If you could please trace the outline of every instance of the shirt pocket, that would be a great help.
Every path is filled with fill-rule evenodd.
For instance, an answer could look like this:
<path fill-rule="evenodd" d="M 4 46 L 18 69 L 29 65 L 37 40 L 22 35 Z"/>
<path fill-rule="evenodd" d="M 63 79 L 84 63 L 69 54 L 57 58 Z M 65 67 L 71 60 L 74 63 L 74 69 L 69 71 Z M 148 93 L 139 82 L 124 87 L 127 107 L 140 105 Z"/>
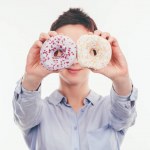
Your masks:
<path fill-rule="evenodd" d="M 120 150 L 119 145 L 118 139 L 117 132 L 108 125 L 107 125 L 103 127 L 92 131 L 89 131 L 87 134 L 88 143 L 89 147 L 89 150 Z"/>

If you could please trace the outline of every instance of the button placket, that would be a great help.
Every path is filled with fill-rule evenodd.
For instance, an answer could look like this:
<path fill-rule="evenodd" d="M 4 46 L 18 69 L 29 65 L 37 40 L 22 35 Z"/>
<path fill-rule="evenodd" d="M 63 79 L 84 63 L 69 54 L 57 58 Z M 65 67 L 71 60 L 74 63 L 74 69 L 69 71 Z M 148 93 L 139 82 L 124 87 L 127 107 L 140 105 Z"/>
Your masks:
<path fill-rule="evenodd" d="M 73 131 L 72 134 L 73 132 L 72 138 L 73 136 L 73 149 L 75 150 L 79 150 L 80 149 L 79 146 L 79 138 L 78 125 L 78 117 L 79 117 L 74 111 L 74 117 L 73 121 L 74 119 L 73 126 Z"/>

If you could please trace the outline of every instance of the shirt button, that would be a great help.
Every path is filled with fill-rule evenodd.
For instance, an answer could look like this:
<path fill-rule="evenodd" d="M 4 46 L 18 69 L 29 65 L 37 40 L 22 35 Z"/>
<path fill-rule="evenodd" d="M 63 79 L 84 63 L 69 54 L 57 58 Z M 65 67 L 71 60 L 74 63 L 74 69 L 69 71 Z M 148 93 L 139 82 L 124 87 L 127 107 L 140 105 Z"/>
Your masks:
<path fill-rule="evenodd" d="M 75 125 L 74 130 L 77 130 L 77 126 L 76 127 Z"/>
<path fill-rule="evenodd" d="M 83 108 L 82 110 L 81 108 L 81 112 L 84 112 Z"/>

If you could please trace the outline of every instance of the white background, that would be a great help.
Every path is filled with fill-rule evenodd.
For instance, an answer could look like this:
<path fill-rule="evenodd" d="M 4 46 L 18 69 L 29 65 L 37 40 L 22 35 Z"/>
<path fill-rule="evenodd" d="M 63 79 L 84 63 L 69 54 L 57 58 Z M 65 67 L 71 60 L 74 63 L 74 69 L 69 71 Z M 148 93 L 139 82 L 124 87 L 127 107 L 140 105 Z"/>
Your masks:
<path fill-rule="evenodd" d="M 149 87 L 150 81 L 149 77 L 150 75 L 148 70 L 150 63 L 150 45 L 149 47 L 150 39 L 150 0 L 79 0 L 28 0 L 6 0 L 4 1 L 0 0 L 0 150 L 27 150 L 27 148 L 20 130 L 14 123 L 13 118 L 12 102 L 13 92 L 16 85 L 16 81 L 23 75 L 25 66 L 26 56 L 30 47 L 37 38 L 41 32 L 48 32 L 51 23 L 64 11 L 68 10 L 69 7 L 82 7 L 89 15 L 95 19 L 100 30 L 109 32 L 118 39 L 123 52 L 127 59 L 132 80 L 139 91 L 139 95 L 137 103 L 137 108 L 138 116 L 135 125 L 128 130 L 122 145 L 122 150 L 150 150 L 150 110 Z M 90 81 L 91 88 L 103 95 L 108 94 L 111 87 L 111 82 L 106 78 L 100 75 L 91 74 Z M 46 96 L 56 88 L 58 84 L 58 77 L 55 75 L 50 75 L 43 81 L 42 90 L 42 97 Z"/>

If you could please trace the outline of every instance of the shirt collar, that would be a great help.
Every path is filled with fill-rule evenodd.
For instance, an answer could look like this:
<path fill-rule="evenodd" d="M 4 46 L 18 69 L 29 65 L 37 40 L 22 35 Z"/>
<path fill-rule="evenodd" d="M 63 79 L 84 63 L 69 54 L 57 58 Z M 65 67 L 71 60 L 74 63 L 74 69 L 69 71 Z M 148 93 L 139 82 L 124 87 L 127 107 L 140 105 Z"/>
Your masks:
<path fill-rule="evenodd" d="M 94 105 L 95 105 L 95 103 L 102 97 L 93 91 L 91 89 L 90 91 L 86 98 L 88 100 Z"/>
<path fill-rule="evenodd" d="M 48 101 L 53 104 L 56 105 L 60 103 L 60 102 L 66 97 L 62 95 L 59 91 L 60 90 L 56 90 L 53 92 L 52 93 L 49 97 L 49 100 Z"/>
<path fill-rule="evenodd" d="M 49 100 L 48 101 L 53 104 L 56 105 L 58 105 L 60 102 L 65 100 L 66 98 L 66 97 L 62 95 L 59 91 L 60 90 L 56 90 L 53 92 L 52 93 L 49 97 Z M 86 98 L 85 99 L 92 103 L 93 105 L 102 97 L 93 91 L 91 89 L 90 91 Z"/>

